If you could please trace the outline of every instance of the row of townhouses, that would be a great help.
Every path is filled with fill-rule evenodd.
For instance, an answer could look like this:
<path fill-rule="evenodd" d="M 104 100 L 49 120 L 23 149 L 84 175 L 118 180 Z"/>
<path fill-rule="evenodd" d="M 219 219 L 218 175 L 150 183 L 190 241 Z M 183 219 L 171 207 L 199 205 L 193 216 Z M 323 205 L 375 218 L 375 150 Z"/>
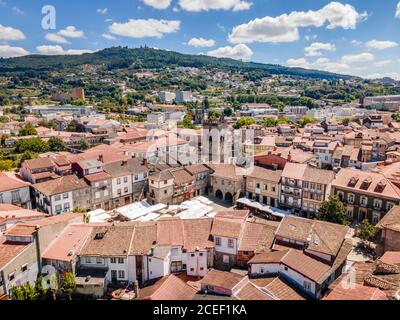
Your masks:
<path fill-rule="evenodd" d="M 319 298 L 341 273 L 352 245 L 344 238 L 349 227 L 287 215 L 281 222 L 273 222 L 251 216 L 247 210 L 229 210 L 218 212 L 214 218 L 190 219 L 185 220 L 176 217 L 162 218 L 154 222 L 93 224 L 82 223 L 82 215 L 68 214 L 33 221 L 17 223 L 5 233 L 5 240 L 0 243 L 0 252 L 5 254 L 0 261 L 0 294 L 10 294 L 13 286 L 35 281 L 30 276 L 41 272 L 51 266 L 59 276 L 66 272 L 75 273 L 77 284 L 77 293 L 88 296 L 103 297 L 109 288 L 127 287 L 136 283 L 142 287 L 160 278 L 179 273 L 199 279 L 205 278 L 216 269 L 229 271 L 233 266 L 248 270 L 248 277 L 261 278 L 276 276 L 285 280 L 288 284 L 310 298 Z M 218 289 L 208 287 L 209 292 Z"/>

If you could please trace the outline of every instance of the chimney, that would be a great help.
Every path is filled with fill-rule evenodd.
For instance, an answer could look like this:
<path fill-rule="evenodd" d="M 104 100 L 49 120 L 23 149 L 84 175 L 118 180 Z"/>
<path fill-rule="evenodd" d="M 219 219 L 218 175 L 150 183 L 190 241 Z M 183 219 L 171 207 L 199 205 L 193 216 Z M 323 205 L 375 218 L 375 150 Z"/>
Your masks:
<path fill-rule="evenodd" d="M 124 160 L 124 162 L 123 160 L 121 165 L 123 166 L 127 166 L 128 162 L 129 161 Z"/>
<path fill-rule="evenodd" d="M 104 162 L 104 158 L 102 154 L 100 156 L 99 154 L 98 161 L 105 163 Z"/>
<path fill-rule="evenodd" d="M 292 157 L 291 150 L 288 154 L 287 161 L 290 162 L 292 161 Z"/>

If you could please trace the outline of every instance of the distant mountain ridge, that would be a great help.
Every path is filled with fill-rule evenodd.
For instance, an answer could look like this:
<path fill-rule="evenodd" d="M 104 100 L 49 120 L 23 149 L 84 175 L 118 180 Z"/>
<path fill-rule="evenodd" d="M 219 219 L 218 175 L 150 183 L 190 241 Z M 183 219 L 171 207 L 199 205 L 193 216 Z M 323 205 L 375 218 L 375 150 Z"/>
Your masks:
<path fill-rule="evenodd" d="M 357 78 L 352 76 L 333 73 L 315 70 L 298 68 L 292 68 L 279 65 L 240 61 L 227 58 L 218 58 L 202 55 L 192 55 L 175 52 L 144 47 L 138 48 L 116 47 L 112 47 L 97 52 L 80 55 L 62 55 L 56 56 L 34 55 L 5 59 L 0 59 L 0 73 L 27 72 L 61 70 L 71 70 L 79 67 L 83 65 L 101 65 L 110 70 L 127 68 L 134 69 L 149 69 L 171 67 L 185 67 L 229 69 L 231 71 L 258 72 L 262 74 L 283 75 L 311 78 L 332 79 L 343 79 L 345 80 Z"/>

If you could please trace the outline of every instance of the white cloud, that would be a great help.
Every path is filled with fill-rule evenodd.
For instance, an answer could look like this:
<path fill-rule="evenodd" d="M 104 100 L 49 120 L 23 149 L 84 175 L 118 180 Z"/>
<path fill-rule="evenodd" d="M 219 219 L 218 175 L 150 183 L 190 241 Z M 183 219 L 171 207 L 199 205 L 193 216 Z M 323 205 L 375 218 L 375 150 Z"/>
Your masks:
<path fill-rule="evenodd" d="M 301 58 L 297 59 L 290 59 L 285 63 L 291 67 L 296 67 L 310 69 L 316 69 L 331 72 L 338 73 L 342 73 L 349 72 L 350 66 L 344 63 L 331 62 L 329 59 L 325 58 L 320 58 L 313 62 L 310 62 L 304 58 Z"/>
<path fill-rule="evenodd" d="M 396 11 L 396 15 L 394 15 L 398 18 L 400 18 L 400 1 L 397 5 Z"/>
<path fill-rule="evenodd" d="M 97 13 L 102 14 L 104 15 L 108 13 L 108 8 L 100 8 L 96 10 Z"/>
<path fill-rule="evenodd" d="M 351 43 L 356 46 L 361 46 L 363 43 L 360 41 L 356 40 L 352 40 Z"/>
<path fill-rule="evenodd" d="M 344 29 L 355 29 L 356 25 L 368 16 L 366 12 L 362 13 L 358 13 L 354 7 L 348 4 L 342 4 L 338 2 L 332 2 L 316 12 L 311 10 L 304 12 L 294 11 L 288 14 L 284 14 L 274 17 L 267 16 L 263 18 L 257 18 L 247 23 L 234 27 L 229 37 L 230 42 L 235 43 L 270 42 L 274 43 L 285 42 L 292 42 L 299 39 L 299 28 L 304 27 L 323 27 L 326 23 L 328 29 L 332 29 L 340 27 Z"/>
<path fill-rule="evenodd" d="M 378 73 L 369 74 L 365 76 L 365 78 L 370 79 L 381 79 L 387 77 L 400 81 L 400 73 L 396 72 L 388 72 L 382 73 L 376 72 Z"/>
<path fill-rule="evenodd" d="M 188 43 L 188 45 L 196 47 L 213 47 L 215 44 L 215 40 L 211 39 L 197 38 L 192 38 Z"/>
<path fill-rule="evenodd" d="M 69 44 L 69 41 L 63 37 L 57 34 L 51 33 L 50 33 L 45 36 L 45 39 L 51 42 L 63 44 Z"/>
<path fill-rule="evenodd" d="M 17 29 L 15 29 L 11 27 L 7 27 L 0 24 L 0 40 L 10 41 L 13 40 L 24 40 L 25 38 L 25 36 L 23 32 Z"/>
<path fill-rule="evenodd" d="M 376 62 L 375 61 L 374 66 L 379 67 L 383 67 L 388 65 L 392 63 L 394 61 L 390 60 L 384 60 L 380 61 Z"/>
<path fill-rule="evenodd" d="M 181 21 L 173 20 L 139 19 L 131 19 L 125 23 L 113 23 L 109 28 L 109 32 L 113 34 L 126 37 L 137 38 L 152 37 L 161 38 L 164 34 L 168 34 L 177 32 L 180 28 Z"/>
<path fill-rule="evenodd" d="M 116 37 L 112 36 L 114 35 L 106 34 L 102 34 L 102 37 L 108 40 L 116 40 Z"/>
<path fill-rule="evenodd" d="M 24 11 L 19 8 L 15 6 L 12 8 L 12 12 L 13 10 L 14 14 L 19 15 L 24 15 L 25 13 Z"/>
<path fill-rule="evenodd" d="M 334 44 L 328 43 L 314 42 L 316 43 L 313 43 L 309 46 L 304 49 L 306 57 L 307 56 L 320 56 L 322 55 L 321 51 L 336 51 L 336 48 Z"/>
<path fill-rule="evenodd" d="M 73 38 L 80 38 L 84 37 L 84 32 L 79 30 L 77 30 L 75 26 L 69 26 L 64 29 L 59 31 L 58 34 L 59 35 L 64 37 Z"/>
<path fill-rule="evenodd" d="M 305 38 L 307 41 L 314 40 L 318 37 L 316 34 L 312 34 L 314 35 L 306 35 Z"/>
<path fill-rule="evenodd" d="M 147 5 L 157 9 L 165 9 L 169 7 L 172 1 L 173 0 L 143 0 L 143 2 Z"/>
<path fill-rule="evenodd" d="M 0 57 L 5 58 L 18 57 L 28 55 L 29 53 L 28 51 L 20 47 L 14 47 L 7 45 L 0 45 Z"/>
<path fill-rule="evenodd" d="M 346 55 L 342 56 L 341 61 L 343 63 L 349 64 L 356 63 L 369 62 L 374 60 L 375 58 L 373 54 L 369 53 L 360 53 L 362 54 Z"/>
<path fill-rule="evenodd" d="M 60 45 L 40 45 L 42 46 L 37 46 L 36 49 L 40 54 L 47 55 L 80 55 L 86 53 L 90 53 L 94 52 L 91 50 L 71 49 L 65 51 Z"/>
<path fill-rule="evenodd" d="M 397 47 L 398 45 L 399 44 L 393 41 L 384 41 L 372 40 L 367 42 L 366 43 L 366 47 L 369 48 L 373 49 L 382 50 Z"/>
<path fill-rule="evenodd" d="M 206 54 L 209 56 L 218 57 L 230 58 L 239 60 L 243 59 L 244 60 L 248 60 L 253 56 L 253 52 L 249 47 L 244 44 L 239 44 L 233 47 L 230 46 L 222 47 L 212 51 L 210 51 Z"/>
<path fill-rule="evenodd" d="M 250 9 L 250 7 L 254 4 L 248 1 L 238 0 L 179 0 L 179 4 L 181 8 L 187 11 L 196 12 L 214 10 L 226 10 L 241 11 Z"/>

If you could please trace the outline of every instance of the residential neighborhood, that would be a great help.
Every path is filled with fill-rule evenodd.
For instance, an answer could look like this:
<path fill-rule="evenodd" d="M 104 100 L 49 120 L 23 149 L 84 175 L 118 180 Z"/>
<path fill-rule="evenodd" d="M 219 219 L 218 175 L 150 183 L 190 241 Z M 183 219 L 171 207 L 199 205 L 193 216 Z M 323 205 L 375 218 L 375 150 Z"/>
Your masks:
<path fill-rule="evenodd" d="M 103 9 L 99 1 L 43 6 L 0 0 L 0 304 L 16 301 L 127 301 L 139 307 L 141 301 L 194 301 L 212 306 L 247 306 L 245 301 L 257 301 L 261 306 L 272 301 L 301 301 L 315 304 L 330 301 L 400 301 L 400 77 L 398 47 L 400 41 L 391 30 L 400 22 L 400 4 L 368 1 L 293 3 L 250 1 L 122 0 Z M 39 13 L 46 14 L 41 29 L 30 24 Z M 233 315 L 213 310 L 212 316 Z M 134 9 L 139 18 L 129 18 Z"/>

